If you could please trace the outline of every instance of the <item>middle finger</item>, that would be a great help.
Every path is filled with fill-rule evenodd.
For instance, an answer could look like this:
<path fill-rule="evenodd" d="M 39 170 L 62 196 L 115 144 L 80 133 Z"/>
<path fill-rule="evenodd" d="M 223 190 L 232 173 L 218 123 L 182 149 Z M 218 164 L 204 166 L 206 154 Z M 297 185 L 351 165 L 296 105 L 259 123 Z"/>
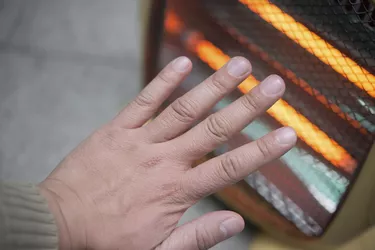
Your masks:
<path fill-rule="evenodd" d="M 241 57 L 235 57 L 219 70 L 203 82 L 181 97 L 176 100 L 157 117 L 143 128 L 146 130 L 149 135 L 152 142 L 161 142 L 169 140 L 181 134 L 193 125 L 193 123 L 206 113 L 222 98 L 229 93 L 251 73 L 251 65 L 249 61 Z"/>
<path fill-rule="evenodd" d="M 178 146 L 179 151 L 178 153 L 189 160 L 194 160 L 210 152 L 223 143 L 236 133 L 240 131 L 259 115 L 263 113 L 275 103 L 283 94 L 285 90 L 285 85 L 283 80 L 277 75 L 271 75 L 264 80 L 263 82 L 231 104 L 225 108 L 210 116 L 186 133 L 170 142 Z"/>

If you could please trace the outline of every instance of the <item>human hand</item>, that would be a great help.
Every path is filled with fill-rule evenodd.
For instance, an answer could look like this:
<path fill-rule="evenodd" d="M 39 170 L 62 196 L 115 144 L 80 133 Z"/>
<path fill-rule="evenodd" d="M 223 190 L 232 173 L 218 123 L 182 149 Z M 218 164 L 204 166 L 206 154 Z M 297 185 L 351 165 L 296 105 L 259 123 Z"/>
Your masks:
<path fill-rule="evenodd" d="M 190 60 L 185 57 L 179 57 L 171 63 L 116 117 L 108 124 L 98 130 L 69 154 L 40 186 L 42 194 L 46 197 L 59 229 L 60 249 L 207 249 L 243 230 L 244 222 L 240 215 L 229 211 L 221 211 L 210 213 L 182 226 L 177 226 L 178 221 L 186 210 L 199 200 L 230 184 L 236 183 L 264 164 L 279 157 L 290 149 L 296 143 L 296 136 L 292 128 L 282 128 L 267 135 L 260 139 L 202 163 L 195 168 L 191 168 L 193 162 L 211 151 L 241 130 L 256 117 L 264 112 L 284 94 L 285 86 L 281 78 L 273 75 L 229 106 L 210 116 L 191 129 L 192 124 L 205 114 L 222 98 L 232 90 L 251 73 L 251 65 L 246 59 L 239 57 L 234 58 L 222 68 L 189 92 L 175 101 L 153 120 L 145 124 L 155 113 L 162 103 L 190 72 L 192 67 Z"/>

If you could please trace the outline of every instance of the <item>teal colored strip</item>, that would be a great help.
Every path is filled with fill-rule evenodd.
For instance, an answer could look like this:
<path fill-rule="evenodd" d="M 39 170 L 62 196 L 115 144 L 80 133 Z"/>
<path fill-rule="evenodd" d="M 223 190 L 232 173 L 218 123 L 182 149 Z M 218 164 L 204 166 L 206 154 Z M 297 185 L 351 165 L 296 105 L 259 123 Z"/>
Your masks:
<path fill-rule="evenodd" d="M 339 104 L 340 109 L 341 109 L 350 117 L 354 120 L 356 120 L 365 128 L 371 133 L 374 133 L 375 131 L 375 126 L 370 122 L 358 113 L 357 113 L 352 110 L 347 106 L 343 104 Z"/>
<path fill-rule="evenodd" d="M 295 147 L 280 158 L 296 175 L 306 186 L 310 190 L 312 186 L 322 195 L 332 203 L 337 205 L 339 202 L 342 195 L 345 191 L 349 183 L 347 179 L 329 168 L 323 163 L 301 148 Z M 271 132 L 272 130 L 268 125 L 258 120 L 256 120 L 243 129 L 243 133 L 247 134 L 253 141 Z M 227 100 L 223 100 L 216 105 L 216 109 L 222 109 L 231 103 Z M 324 202 L 321 198 L 320 202 Z M 319 197 L 315 196 L 318 199 L 319 201 Z"/>

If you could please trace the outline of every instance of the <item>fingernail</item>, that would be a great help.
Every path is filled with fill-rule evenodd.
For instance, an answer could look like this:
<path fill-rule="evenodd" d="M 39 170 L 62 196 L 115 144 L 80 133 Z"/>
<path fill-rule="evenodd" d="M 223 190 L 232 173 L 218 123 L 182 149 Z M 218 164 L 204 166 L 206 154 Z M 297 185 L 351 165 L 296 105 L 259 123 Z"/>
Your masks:
<path fill-rule="evenodd" d="M 246 60 L 242 58 L 236 57 L 237 58 L 233 58 L 229 63 L 227 67 L 228 71 L 228 72 L 231 76 L 238 77 L 239 77 L 249 72 L 250 70 L 250 63 Z"/>
<path fill-rule="evenodd" d="M 273 96 L 280 93 L 284 88 L 284 81 L 278 76 L 276 75 L 272 75 L 268 77 L 261 83 L 260 88 L 261 91 L 264 95 L 269 96 Z"/>
<path fill-rule="evenodd" d="M 285 144 L 289 145 L 295 143 L 296 139 L 297 139 L 296 135 L 295 130 L 289 127 L 284 127 L 286 128 L 279 129 L 277 132 L 276 138 L 279 144 Z"/>
<path fill-rule="evenodd" d="M 243 230 L 244 226 L 242 221 L 237 218 L 229 218 L 221 223 L 220 228 L 226 238 L 232 237 L 233 236 L 238 233 L 239 233 Z"/>
<path fill-rule="evenodd" d="M 172 64 L 173 69 L 178 72 L 184 72 L 188 69 L 190 62 L 190 60 L 186 57 L 180 57 L 176 59 L 175 59 Z"/>

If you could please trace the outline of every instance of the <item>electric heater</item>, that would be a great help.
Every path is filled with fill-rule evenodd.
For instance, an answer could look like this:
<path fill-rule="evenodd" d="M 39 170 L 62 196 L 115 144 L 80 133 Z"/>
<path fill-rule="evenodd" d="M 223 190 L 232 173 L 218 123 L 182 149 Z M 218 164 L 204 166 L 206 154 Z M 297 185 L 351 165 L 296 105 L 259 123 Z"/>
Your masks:
<path fill-rule="evenodd" d="M 249 91 L 270 74 L 278 74 L 284 79 L 287 87 L 285 95 L 265 113 L 227 143 L 210 154 L 207 158 L 221 154 L 258 138 L 281 126 L 294 127 L 299 139 L 296 146 L 278 160 L 266 165 L 237 184 L 215 194 L 227 205 L 272 234 L 302 242 L 336 244 L 348 240 L 370 227 L 375 220 L 372 216 L 375 212 L 375 160 L 373 146 L 375 129 L 375 3 L 369 0 L 173 0 L 166 1 L 155 0 L 151 5 L 150 15 L 147 29 L 145 61 L 146 83 L 171 60 L 178 56 L 185 55 L 192 59 L 194 66 L 193 72 L 171 97 L 167 104 L 188 91 L 226 63 L 230 57 L 240 55 L 250 59 L 254 72 L 233 92 L 216 105 L 212 112 L 221 109 Z"/>

